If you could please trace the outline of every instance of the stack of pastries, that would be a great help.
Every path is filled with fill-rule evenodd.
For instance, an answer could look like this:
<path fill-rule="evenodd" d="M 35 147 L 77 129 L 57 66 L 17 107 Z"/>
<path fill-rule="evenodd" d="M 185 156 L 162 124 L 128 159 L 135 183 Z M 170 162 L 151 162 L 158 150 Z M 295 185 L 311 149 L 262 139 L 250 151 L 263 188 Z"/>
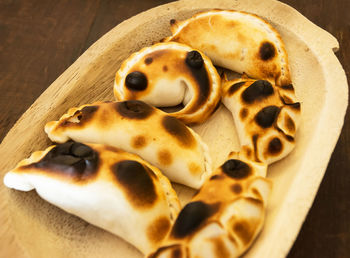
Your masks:
<path fill-rule="evenodd" d="M 266 176 L 268 166 L 288 155 L 295 147 L 295 135 L 300 123 L 301 106 L 296 97 L 290 74 L 287 53 L 280 35 L 268 22 L 253 14 L 230 10 L 210 10 L 195 15 L 184 21 L 170 20 L 172 35 L 153 45 L 142 49 L 126 59 L 116 73 L 113 89 L 116 101 L 92 103 L 69 109 L 60 119 L 46 123 L 45 132 L 55 144 L 42 151 L 34 152 L 5 175 L 4 182 L 7 187 L 22 191 L 35 190 L 45 200 L 86 221 L 121 237 L 138 249 L 147 257 L 239 257 L 249 248 L 263 227 L 265 212 L 272 183 Z M 221 166 L 213 169 L 208 147 L 198 134 L 189 127 L 206 121 L 216 110 L 221 102 L 232 114 L 239 138 L 241 148 L 239 152 L 231 152 Z M 191 201 L 182 208 L 170 181 L 198 190 Z M 225 74 L 218 75 L 218 66 L 241 74 L 240 78 L 228 80 Z M 162 108 L 176 106 L 175 111 L 166 113 Z"/>

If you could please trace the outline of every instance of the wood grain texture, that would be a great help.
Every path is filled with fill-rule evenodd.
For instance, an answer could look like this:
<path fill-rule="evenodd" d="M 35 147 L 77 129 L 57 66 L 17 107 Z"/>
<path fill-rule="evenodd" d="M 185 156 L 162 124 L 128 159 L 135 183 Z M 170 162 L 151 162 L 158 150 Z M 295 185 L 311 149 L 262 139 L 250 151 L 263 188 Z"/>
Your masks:
<path fill-rule="evenodd" d="M 144 10 L 171 1 L 162 1 L 158 0 L 146 1 L 127 0 L 119 1 L 86 1 L 80 0 L 68 1 L 49 1 L 1 0 L 0 5 L 0 93 L 0 141 L 20 116 L 49 85 L 93 43 L 105 33 L 124 20 Z M 288 257 L 347 257 L 350 252 L 350 161 L 348 157 L 350 153 L 350 120 L 347 114 L 342 133 L 336 148 L 333 154 L 318 194 L 295 244 Z M 348 13 L 350 2 L 346 0 L 327 1 L 323 0 L 284 0 L 284 2 L 294 7 L 312 21 L 332 34 L 339 40 L 340 49 L 337 55 L 345 70 L 350 79 L 350 51 L 345 48 L 350 40 L 350 21 Z"/>

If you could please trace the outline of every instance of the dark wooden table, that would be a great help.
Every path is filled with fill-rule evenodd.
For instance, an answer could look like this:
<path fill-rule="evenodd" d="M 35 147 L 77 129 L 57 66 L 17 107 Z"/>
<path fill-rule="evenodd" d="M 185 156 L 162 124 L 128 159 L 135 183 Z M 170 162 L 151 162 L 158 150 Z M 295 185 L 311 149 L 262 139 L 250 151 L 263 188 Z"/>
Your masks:
<path fill-rule="evenodd" d="M 20 116 L 51 83 L 85 51 L 89 46 L 112 28 L 124 20 L 142 11 L 172 1 L 152 0 L 145 1 L 133 0 L 64 0 L 58 1 L 30 0 L 0 0 L 0 141 L 4 137 Z M 343 130 L 328 167 L 317 196 L 298 237 L 288 257 L 350 257 L 350 121 L 348 112 Z M 333 34 L 340 41 L 340 50 L 337 55 L 345 70 L 348 78 L 350 78 L 350 50 L 348 49 L 350 40 L 350 0 L 284 0 L 284 2 L 294 7 L 313 22 Z"/>

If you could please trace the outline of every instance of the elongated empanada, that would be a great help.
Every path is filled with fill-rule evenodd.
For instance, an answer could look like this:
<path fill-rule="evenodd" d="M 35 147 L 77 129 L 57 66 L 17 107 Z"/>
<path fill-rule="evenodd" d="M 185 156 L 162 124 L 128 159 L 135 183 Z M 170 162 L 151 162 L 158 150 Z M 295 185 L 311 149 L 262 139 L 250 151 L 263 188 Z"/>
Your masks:
<path fill-rule="evenodd" d="M 165 41 L 174 41 L 186 44 L 205 53 L 212 60 L 215 65 L 221 66 L 239 73 L 244 73 L 256 79 L 266 79 L 281 86 L 291 84 L 291 79 L 288 62 L 288 57 L 282 40 L 278 32 L 267 22 L 254 14 L 250 14 L 245 12 L 229 10 L 213 10 L 196 14 L 189 19 L 182 21 L 171 20 L 171 29 L 173 36 L 166 39 Z"/>
<path fill-rule="evenodd" d="M 125 60 L 116 74 L 114 88 L 114 94 L 118 100 L 123 100 L 138 99 L 157 107 L 169 107 L 184 104 L 183 108 L 170 114 L 187 124 L 191 124 L 204 122 L 215 110 L 220 100 L 220 78 L 215 68 L 208 57 L 188 46 L 174 42 L 160 43 L 144 48 L 133 54 Z"/>
<path fill-rule="evenodd" d="M 116 148 L 104 145 L 90 144 L 84 144 L 73 142 L 69 142 L 55 146 L 51 146 L 43 151 L 34 152 L 31 157 L 22 161 L 12 170 L 5 175 L 4 182 L 7 187 L 23 191 L 29 191 L 35 189 L 42 198 L 66 211 L 79 217 L 94 225 L 100 227 L 121 237 L 146 254 L 155 249 L 167 234 L 180 208 L 178 199 L 167 178 L 155 167 L 146 162 L 136 155 L 128 153 Z"/>
<path fill-rule="evenodd" d="M 267 168 L 266 164 L 253 162 L 240 159 L 237 154 L 231 154 L 228 160 L 214 172 L 210 179 L 206 182 L 200 190 L 186 206 L 181 211 L 173 226 L 169 235 L 160 248 L 148 257 L 166 258 L 175 257 L 188 258 L 203 257 L 222 258 L 237 257 L 247 250 L 261 230 L 263 225 L 267 200 L 271 189 L 271 182 L 265 178 Z"/>
<path fill-rule="evenodd" d="M 224 104 L 232 113 L 242 148 L 241 152 L 251 159 L 257 161 L 265 162 L 269 164 L 283 158 L 292 151 L 295 145 L 295 135 L 300 123 L 301 107 L 294 94 L 294 89 L 292 85 L 278 87 L 265 80 L 256 80 L 244 78 L 228 81 L 223 80 L 223 91 L 222 100 Z"/>
<path fill-rule="evenodd" d="M 164 112 L 140 101 L 134 100 L 121 102 L 97 103 L 70 109 L 59 121 L 53 121 L 46 124 L 45 130 L 52 141 L 61 143 L 71 139 L 80 142 L 88 142 L 106 144 L 114 146 L 139 155 L 153 165 L 161 169 L 164 174 L 171 180 L 194 188 L 199 188 L 211 172 L 211 163 L 207 146 L 194 131 L 187 127 L 180 121 Z"/>

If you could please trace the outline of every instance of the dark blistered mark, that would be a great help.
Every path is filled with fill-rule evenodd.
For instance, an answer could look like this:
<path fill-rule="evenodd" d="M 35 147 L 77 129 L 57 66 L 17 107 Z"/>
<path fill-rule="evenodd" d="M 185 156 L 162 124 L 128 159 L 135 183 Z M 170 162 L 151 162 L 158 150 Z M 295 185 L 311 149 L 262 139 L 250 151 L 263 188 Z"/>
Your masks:
<path fill-rule="evenodd" d="M 54 173 L 63 174 L 72 178 L 79 181 L 87 179 L 96 174 L 99 162 L 98 155 L 93 149 L 88 146 L 83 144 L 70 141 L 56 146 L 47 153 L 39 162 L 28 165 L 27 167 L 33 167 L 47 170 Z"/>
<path fill-rule="evenodd" d="M 224 173 L 230 177 L 236 179 L 242 179 L 247 177 L 251 174 L 251 170 L 250 166 L 246 163 L 242 161 L 235 159 L 231 159 L 227 161 L 221 166 L 221 168 L 223 173 Z"/>
<path fill-rule="evenodd" d="M 217 174 L 212 176 L 211 176 L 209 180 L 214 180 L 222 178 L 221 177 L 221 176 Z"/>
<path fill-rule="evenodd" d="M 186 58 L 186 64 L 192 68 L 197 69 L 198 69 L 202 68 L 204 64 L 204 61 L 201 55 L 198 51 L 193 50 L 193 51 L 188 52 Z"/>
<path fill-rule="evenodd" d="M 211 89 L 211 84 L 208 73 L 201 54 L 197 51 L 188 52 L 185 62 L 193 78 L 196 82 L 195 87 L 196 87 L 195 92 L 199 92 L 196 95 L 196 101 L 191 108 L 186 111 L 189 112 L 194 112 L 204 104 L 208 99 L 212 90 Z"/>
<path fill-rule="evenodd" d="M 280 87 L 284 90 L 290 91 L 294 91 L 294 89 L 293 84 L 289 84 L 287 85 L 283 85 Z"/>
<path fill-rule="evenodd" d="M 279 154 L 282 150 L 283 146 L 281 140 L 278 138 L 276 137 L 272 139 L 269 143 L 268 147 L 268 151 L 269 153 L 274 155 Z"/>
<path fill-rule="evenodd" d="M 300 111 L 301 107 L 300 103 L 298 102 L 294 103 L 290 103 L 289 104 L 287 103 L 283 103 L 290 107 L 298 111 Z"/>
<path fill-rule="evenodd" d="M 285 135 L 286 139 L 290 142 L 294 142 L 294 137 L 289 135 Z"/>
<path fill-rule="evenodd" d="M 138 135 L 138 136 L 133 137 L 131 141 L 131 146 L 136 149 L 139 149 L 145 147 L 147 144 L 146 137 L 142 135 Z"/>
<path fill-rule="evenodd" d="M 232 255 L 232 254 L 231 250 L 228 249 L 224 241 L 224 238 L 221 238 L 217 237 L 210 240 L 213 242 L 215 255 L 213 256 L 216 257 L 222 257 L 220 258 L 227 257 L 231 257 Z"/>
<path fill-rule="evenodd" d="M 148 258 L 155 258 L 159 257 L 163 254 L 166 254 L 166 257 L 169 257 L 169 253 L 171 253 L 171 258 L 183 258 L 187 256 L 183 255 L 182 251 L 180 247 L 180 245 L 172 245 L 170 246 L 165 246 L 161 247 L 155 252 L 148 256 Z"/>
<path fill-rule="evenodd" d="M 171 258 L 183 258 L 181 249 L 179 248 L 175 249 L 173 249 L 171 254 Z"/>
<path fill-rule="evenodd" d="M 170 22 L 171 26 L 172 25 L 176 23 L 176 20 L 175 19 L 171 19 Z"/>
<path fill-rule="evenodd" d="M 130 101 L 118 102 L 116 104 L 116 109 L 121 116 L 132 119 L 141 119 L 139 120 L 145 119 L 150 116 L 153 112 L 154 110 L 152 107 L 145 103 L 141 101 L 135 100 L 128 100 Z"/>
<path fill-rule="evenodd" d="M 161 149 L 163 150 L 159 150 L 157 154 L 158 155 L 158 159 L 159 163 L 165 166 L 171 165 L 172 163 L 172 159 L 173 161 L 172 155 L 170 151 L 165 149 Z"/>
<path fill-rule="evenodd" d="M 156 201 L 157 197 L 155 186 L 153 182 L 151 174 L 153 173 L 149 168 L 144 166 L 137 161 L 129 160 L 123 160 L 113 165 L 112 168 L 113 173 L 115 176 L 117 181 L 122 187 L 125 191 L 125 194 L 133 205 L 137 207 L 147 207 L 152 205 Z"/>
<path fill-rule="evenodd" d="M 275 55 L 276 54 L 276 50 L 272 43 L 270 42 L 265 41 L 260 45 L 259 54 L 260 58 L 265 61 L 272 59 Z"/>
<path fill-rule="evenodd" d="M 228 91 L 228 94 L 231 95 L 238 91 L 246 82 L 239 82 L 237 83 L 236 83 L 231 86 L 230 87 Z"/>
<path fill-rule="evenodd" d="M 258 157 L 257 144 L 259 136 L 258 134 L 254 134 L 252 137 L 252 139 L 254 150 L 255 161 L 258 161 L 256 162 L 260 161 Z"/>
<path fill-rule="evenodd" d="M 181 145 L 185 147 L 192 147 L 195 143 L 195 139 L 188 128 L 181 122 L 177 119 L 173 117 L 169 116 L 165 116 L 162 121 L 163 126 L 167 132 L 177 139 L 178 143 Z"/>
<path fill-rule="evenodd" d="M 287 128 L 289 132 L 294 133 L 296 129 L 295 123 L 294 122 L 290 116 L 288 115 L 286 115 L 285 119 L 285 123 Z"/>
<path fill-rule="evenodd" d="M 255 120 L 258 125 L 263 128 L 268 128 L 272 126 L 276 120 L 277 117 L 280 111 L 280 108 L 276 106 L 267 106 L 260 110 L 255 117 Z"/>
<path fill-rule="evenodd" d="M 162 240 L 164 239 L 164 238 L 167 234 L 170 228 L 171 224 L 169 218 L 163 216 L 154 220 L 148 227 L 146 232 L 149 240 L 154 243 L 158 243 Z"/>
<path fill-rule="evenodd" d="M 162 68 L 163 71 L 166 72 L 168 71 L 168 68 L 165 64 Z"/>
<path fill-rule="evenodd" d="M 216 211 L 216 208 L 201 201 L 196 201 L 187 204 L 181 211 L 176 220 L 172 230 L 171 235 L 176 238 L 183 238 L 189 235 L 198 229 L 201 225 L 206 220 Z"/>
<path fill-rule="evenodd" d="M 142 91 L 146 89 L 148 83 L 146 75 L 141 72 L 137 71 L 135 71 L 130 73 L 126 76 L 125 83 L 126 87 L 131 90 L 136 91 Z"/>
<path fill-rule="evenodd" d="M 152 63 L 153 62 L 153 58 L 151 57 L 147 57 L 144 62 L 145 62 L 146 65 L 148 65 Z"/>
<path fill-rule="evenodd" d="M 253 83 L 247 88 L 244 90 L 242 94 L 242 98 L 244 102 L 250 104 L 258 100 L 260 100 L 266 98 L 274 93 L 274 90 L 270 82 L 269 82 L 265 80 L 258 80 Z"/>
<path fill-rule="evenodd" d="M 254 235 L 254 229 L 250 226 L 249 222 L 245 221 L 236 221 L 233 226 L 233 230 L 237 235 L 238 237 L 243 243 L 248 244 L 252 239 Z"/>
<path fill-rule="evenodd" d="M 242 108 L 240 111 L 240 118 L 243 120 L 247 117 L 249 112 L 247 108 Z"/>
<path fill-rule="evenodd" d="M 231 187 L 232 191 L 236 194 L 240 194 L 242 191 L 242 186 L 240 184 L 236 183 L 235 185 L 234 183 Z"/>

